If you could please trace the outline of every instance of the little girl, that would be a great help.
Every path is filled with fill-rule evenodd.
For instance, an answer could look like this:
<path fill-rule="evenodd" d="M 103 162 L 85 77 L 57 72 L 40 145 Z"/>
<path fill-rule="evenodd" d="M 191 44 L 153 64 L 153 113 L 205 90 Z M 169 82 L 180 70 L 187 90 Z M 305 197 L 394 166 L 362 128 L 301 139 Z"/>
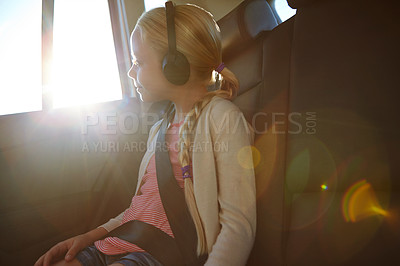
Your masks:
<path fill-rule="evenodd" d="M 171 26 L 167 27 L 166 8 L 156 8 L 144 13 L 139 19 L 131 36 L 133 65 L 128 74 L 133 80 L 142 101 L 149 102 L 169 100 L 171 105 L 164 118 L 153 126 L 149 133 L 148 148 L 140 166 L 138 185 L 130 206 L 122 213 L 105 224 L 85 234 L 63 241 L 52 248 L 37 261 L 35 266 L 52 264 L 59 265 L 162 265 L 154 256 L 137 245 L 116 237 L 105 237 L 110 231 L 129 221 L 135 220 L 150 224 L 174 238 L 158 188 L 155 158 L 155 147 L 163 119 L 169 122 L 165 136 L 165 140 L 175 179 L 179 186 L 184 192 L 186 204 L 194 224 L 197 235 L 197 256 L 206 258 L 205 265 L 245 265 L 254 241 L 256 217 L 255 207 L 255 182 L 253 169 L 242 164 L 239 158 L 252 158 L 251 148 L 253 136 L 239 109 L 230 101 L 234 96 L 238 88 L 238 82 L 233 73 L 226 68 L 222 62 L 221 43 L 219 29 L 211 14 L 203 9 L 193 5 L 178 5 L 172 11 L 176 33 L 171 40 Z M 188 68 L 171 74 L 163 66 L 167 52 L 176 39 L 176 49 L 187 58 Z M 217 80 L 212 91 L 207 91 L 216 73 Z"/>

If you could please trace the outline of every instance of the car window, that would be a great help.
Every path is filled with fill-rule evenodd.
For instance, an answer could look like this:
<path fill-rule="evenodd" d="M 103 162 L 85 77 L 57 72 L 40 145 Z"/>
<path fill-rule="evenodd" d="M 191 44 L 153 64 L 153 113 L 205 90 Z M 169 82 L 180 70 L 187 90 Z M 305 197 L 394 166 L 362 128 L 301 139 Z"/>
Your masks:
<path fill-rule="evenodd" d="M 0 1 L 0 71 L 1 75 L 0 84 L 0 115 L 23 112 L 36 111 L 42 109 L 42 68 L 41 47 L 42 43 L 41 36 L 42 8 L 42 4 L 41 0 L 16 0 L 12 1 Z"/>
<path fill-rule="evenodd" d="M 295 15 L 296 11 L 296 9 L 292 9 L 288 4 L 286 0 L 275 0 L 273 3 L 273 5 L 283 23 L 285 21 L 294 15 Z"/>
<path fill-rule="evenodd" d="M 0 83 L 0 115 L 42 110 L 42 106 L 61 107 L 117 100 L 122 98 L 121 84 L 111 23 L 108 1 L 88 0 L 72 1 L 66 0 L 54 0 L 54 13 L 52 6 L 53 1 L 37 0 L 0 1 L 0 73 L 3 73 Z M 46 6 L 51 3 L 50 7 Z"/>

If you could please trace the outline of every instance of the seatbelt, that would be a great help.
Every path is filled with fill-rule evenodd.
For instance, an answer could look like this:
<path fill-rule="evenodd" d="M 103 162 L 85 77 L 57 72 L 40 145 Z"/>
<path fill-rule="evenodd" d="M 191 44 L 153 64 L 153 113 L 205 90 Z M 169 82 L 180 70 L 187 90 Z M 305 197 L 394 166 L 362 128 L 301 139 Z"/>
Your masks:
<path fill-rule="evenodd" d="M 165 140 L 165 134 L 168 128 L 168 119 L 164 119 L 161 125 L 156 145 L 162 149 L 156 151 L 155 156 L 157 177 L 160 195 L 168 220 L 175 237 L 175 239 L 186 265 L 198 265 L 196 252 L 197 242 L 197 235 L 195 226 L 185 201 L 185 196 L 183 191 L 179 186 L 174 176 Z"/>
<path fill-rule="evenodd" d="M 168 266 L 176 265 L 180 266 L 184 265 L 181 255 L 175 240 L 163 231 L 154 226 L 140 221 L 134 220 L 126 223 L 109 232 L 105 237 L 116 237 L 134 244 L 140 247 L 150 254 L 162 264 Z"/>
<path fill-rule="evenodd" d="M 207 257 L 202 255 L 199 259 L 196 254 L 197 240 L 197 235 L 195 226 L 185 201 L 184 193 L 177 183 L 173 173 L 167 147 L 165 141 L 165 135 L 168 128 L 170 117 L 163 119 L 159 132 L 156 145 L 157 148 L 155 154 L 156 169 L 159 191 L 162 203 L 175 238 L 175 240 L 159 229 L 151 225 L 138 221 L 130 221 L 111 231 L 106 237 L 115 236 L 132 243 L 142 248 L 152 255 L 164 265 L 203 265 Z M 172 111 L 169 115 L 173 115 Z"/>

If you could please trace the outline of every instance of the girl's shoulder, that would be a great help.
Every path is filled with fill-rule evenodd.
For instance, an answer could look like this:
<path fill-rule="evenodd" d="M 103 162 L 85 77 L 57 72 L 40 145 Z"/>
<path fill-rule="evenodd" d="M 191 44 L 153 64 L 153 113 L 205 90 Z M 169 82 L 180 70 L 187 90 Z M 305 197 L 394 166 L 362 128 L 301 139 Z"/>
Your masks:
<path fill-rule="evenodd" d="M 238 128 L 243 129 L 242 131 L 253 134 L 253 129 L 244 116 L 243 112 L 239 108 L 239 107 L 232 102 L 226 99 L 217 96 L 216 95 L 204 109 L 197 122 L 201 125 L 200 128 L 208 128 L 213 133 L 217 133 L 223 130 L 229 131 L 231 130 L 235 130 L 239 133 Z"/>
<path fill-rule="evenodd" d="M 229 113 L 233 112 L 236 113 L 242 113 L 238 106 L 236 105 L 231 101 L 221 97 L 217 96 L 216 95 L 204 109 L 205 113 L 208 113 L 213 116 L 218 116 Z"/>

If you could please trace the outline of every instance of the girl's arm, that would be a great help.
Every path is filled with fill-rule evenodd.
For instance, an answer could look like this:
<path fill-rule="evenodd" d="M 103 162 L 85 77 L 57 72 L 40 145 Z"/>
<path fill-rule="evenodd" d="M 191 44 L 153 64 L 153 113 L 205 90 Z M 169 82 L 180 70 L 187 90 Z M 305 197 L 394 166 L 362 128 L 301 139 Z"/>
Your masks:
<path fill-rule="evenodd" d="M 102 228 L 109 232 L 121 225 L 123 218 L 124 213 L 126 210 L 122 212 L 119 215 L 114 218 L 112 218 L 106 223 L 98 227 L 98 228 Z"/>
<path fill-rule="evenodd" d="M 255 179 L 252 158 L 251 146 L 253 143 L 253 133 L 240 110 L 230 103 L 218 104 L 211 114 L 212 118 L 218 126 L 218 132 L 211 130 L 212 137 L 212 141 L 221 145 L 226 144 L 227 150 L 220 149 L 214 151 L 217 171 L 219 215 L 219 220 L 221 229 L 209 255 L 206 265 L 245 265 L 254 243 L 256 226 L 256 200 Z"/>

